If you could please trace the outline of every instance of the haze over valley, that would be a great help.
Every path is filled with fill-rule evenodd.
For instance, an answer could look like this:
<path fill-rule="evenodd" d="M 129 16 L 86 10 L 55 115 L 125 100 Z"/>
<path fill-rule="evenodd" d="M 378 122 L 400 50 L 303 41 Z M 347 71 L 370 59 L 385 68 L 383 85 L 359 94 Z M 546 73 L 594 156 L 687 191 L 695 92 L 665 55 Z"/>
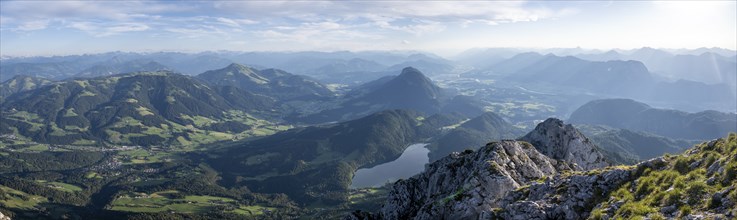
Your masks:
<path fill-rule="evenodd" d="M 631 219 L 729 219 L 737 217 L 737 4 L 733 1 L 695 2 L 569 2 L 505 1 L 433 2 L 251 2 L 229 1 L 197 2 L 141 1 L 88 2 L 66 1 L 1 1 L 0 13 L 0 219 Z"/>

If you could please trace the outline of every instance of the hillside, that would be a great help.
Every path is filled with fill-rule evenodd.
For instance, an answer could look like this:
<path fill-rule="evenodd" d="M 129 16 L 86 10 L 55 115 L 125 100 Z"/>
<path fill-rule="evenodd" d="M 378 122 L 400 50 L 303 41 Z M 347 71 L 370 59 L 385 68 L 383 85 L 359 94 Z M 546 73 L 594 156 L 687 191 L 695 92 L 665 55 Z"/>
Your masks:
<path fill-rule="evenodd" d="M 22 75 L 17 75 L 12 78 L 0 83 L 0 103 L 6 97 L 21 92 L 35 89 L 52 83 L 52 81 L 42 77 L 38 77 Z"/>
<path fill-rule="evenodd" d="M 207 71 L 197 76 L 197 78 L 201 79 L 212 85 L 219 86 L 233 86 L 245 91 L 266 96 L 285 101 L 294 100 L 313 100 L 317 98 L 329 97 L 333 96 L 333 92 L 323 85 L 316 81 L 303 76 L 296 75 L 277 69 L 272 69 L 258 70 L 239 64 L 233 63 L 221 69 Z"/>
<path fill-rule="evenodd" d="M 433 161 L 446 156 L 452 152 L 460 152 L 469 149 L 475 149 L 482 145 L 491 141 L 498 141 L 506 139 L 513 139 L 520 136 L 525 133 L 521 129 L 513 126 L 499 116 L 491 112 L 486 112 L 479 116 L 461 123 L 458 125 L 444 127 L 451 130 L 446 134 L 442 135 L 439 139 L 428 145 L 430 160 Z"/>
<path fill-rule="evenodd" d="M 252 117 L 271 110 L 273 103 L 269 98 L 228 87 L 218 87 L 212 88 L 189 77 L 169 72 L 143 72 L 141 73 L 118 75 L 88 79 L 70 80 L 16 94 L 8 98 L 2 105 L 2 123 L 0 129 L 3 134 L 15 134 L 19 139 L 43 143 L 89 145 L 111 144 L 130 145 L 189 145 L 195 143 L 235 138 L 235 135 L 247 135 L 246 132 L 259 123 L 263 125 L 270 124 Z"/>
<path fill-rule="evenodd" d="M 580 107 L 571 114 L 569 121 L 573 123 L 581 124 L 604 125 L 616 128 L 621 128 L 636 131 L 642 131 L 677 139 L 693 139 L 700 140 L 711 139 L 726 135 L 730 132 L 737 132 L 737 115 L 733 113 L 725 113 L 714 111 L 705 111 L 694 113 L 690 113 L 674 110 L 653 108 L 646 104 L 627 99 L 604 99 L 591 101 Z"/>
<path fill-rule="evenodd" d="M 600 147 L 606 157 L 619 164 L 631 164 L 661 156 L 665 154 L 675 154 L 683 152 L 687 147 L 692 146 L 696 142 L 669 138 L 645 132 L 640 132 L 614 128 L 598 125 L 575 125 L 575 127 L 588 137 L 595 144 Z"/>
<path fill-rule="evenodd" d="M 513 191 L 502 202 L 504 209 L 496 210 L 495 214 L 502 218 L 510 218 L 523 219 L 543 215 L 553 218 L 586 218 L 595 219 L 618 218 L 643 218 L 660 219 L 683 218 L 729 219 L 737 215 L 737 180 L 737 134 L 731 133 L 728 137 L 696 145 L 681 155 L 661 157 L 629 167 L 613 167 L 592 172 L 577 173 L 557 179 L 547 180 L 541 183 L 533 183 L 528 187 Z M 577 212 L 565 211 L 573 209 Z"/>
<path fill-rule="evenodd" d="M 356 120 L 328 125 L 297 128 L 259 139 L 229 143 L 220 150 L 211 153 L 206 157 L 209 164 L 223 175 L 222 183 L 228 186 L 246 186 L 255 192 L 268 193 L 283 193 L 302 204 L 321 203 L 334 204 L 345 201 L 353 173 L 359 168 L 374 165 L 396 159 L 411 143 L 417 143 L 431 136 L 424 127 L 415 112 L 400 110 L 392 110 L 379 112 Z"/>

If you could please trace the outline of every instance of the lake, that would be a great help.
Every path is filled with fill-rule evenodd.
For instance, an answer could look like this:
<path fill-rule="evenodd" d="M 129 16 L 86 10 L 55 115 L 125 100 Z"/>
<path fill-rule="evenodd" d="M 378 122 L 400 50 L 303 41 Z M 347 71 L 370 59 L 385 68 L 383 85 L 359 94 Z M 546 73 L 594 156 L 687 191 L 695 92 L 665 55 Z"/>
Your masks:
<path fill-rule="evenodd" d="M 351 188 L 377 187 L 383 185 L 388 182 L 393 182 L 399 179 L 405 179 L 421 172 L 424 171 L 424 166 L 430 161 L 428 156 L 429 150 L 424 147 L 428 144 L 422 143 L 410 145 L 396 160 L 378 165 L 370 168 L 363 168 L 356 171 L 352 181 Z"/>

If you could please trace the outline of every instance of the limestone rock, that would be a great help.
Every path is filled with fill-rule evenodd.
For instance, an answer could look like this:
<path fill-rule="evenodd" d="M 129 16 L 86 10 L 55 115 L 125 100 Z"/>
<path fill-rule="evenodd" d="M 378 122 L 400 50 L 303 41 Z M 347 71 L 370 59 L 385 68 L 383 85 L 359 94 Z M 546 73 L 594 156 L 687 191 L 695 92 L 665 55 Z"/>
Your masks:
<path fill-rule="evenodd" d="M 523 185 L 532 180 L 540 179 L 558 173 L 557 162 L 538 152 L 529 143 L 514 141 L 503 141 L 489 144 L 476 152 L 468 151 L 461 153 L 454 153 L 427 166 L 426 171 L 409 179 L 396 182 L 388 196 L 386 204 L 381 209 L 380 216 L 384 219 L 476 219 L 489 213 L 492 209 L 499 206 L 499 201 L 509 192 Z"/>
<path fill-rule="evenodd" d="M 535 146 L 540 152 L 554 159 L 566 161 L 574 165 L 574 169 L 579 170 L 587 170 L 606 167 L 611 164 L 607 163 L 603 156 L 595 145 L 579 131 L 570 124 L 565 124 L 560 119 L 550 118 L 537 125 L 535 129 L 520 139 L 528 142 Z"/>

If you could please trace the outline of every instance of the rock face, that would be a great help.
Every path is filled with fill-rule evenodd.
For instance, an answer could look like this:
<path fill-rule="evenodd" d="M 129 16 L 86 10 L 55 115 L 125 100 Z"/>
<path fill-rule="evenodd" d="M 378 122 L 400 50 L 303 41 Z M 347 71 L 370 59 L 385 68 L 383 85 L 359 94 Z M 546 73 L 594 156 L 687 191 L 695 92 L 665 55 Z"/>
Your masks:
<path fill-rule="evenodd" d="M 564 163 L 553 163 L 551 159 L 526 146 L 526 142 L 507 141 L 489 144 L 475 153 L 467 152 L 454 154 L 430 165 L 427 172 L 416 176 L 411 179 L 395 183 L 386 203 L 377 214 L 357 211 L 345 219 L 502 219 L 525 220 L 560 219 L 734 219 L 737 215 L 737 134 L 732 133 L 728 137 L 700 144 L 680 155 L 659 157 L 631 166 L 612 166 L 601 169 L 582 171 L 567 171 Z M 504 157 L 510 158 L 506 166 L 497 164 Z M 460 167 L 457 171 L 441 167 L 453 165 Z M 547 176 L 541 181 L 530 181 L 539 176 Z M 528 156 L 530 160 L 524 159 L 522 155 Z"/>
<path fill-rule="evenodd" d="M 533 144 L 523 141 L 510 141 L 492 142 L 475 152 L 470 150 L 459 153 L 455 152 L 427 166 L 425 172 L 406 180 L 397 181 L 392 187 L 385 204 L 379 213 L 374 214 L 358 211 L 347 217 L 347 219 L 487 219 L 501 217 L 502 212 L 498 212 L 499 208 L 514 205 L 532 214 L 548 211 L 546 207 L 542 207 L 522 200 L 528 198 L 513 191 L 534 181 L 548 179 L 561 173 L 602 167 L 606 165 L 596 147 L 587 140 L 583 135 L 570 125 L 565 125 L 559 119 L 549 119 L 539 125 L 522 139 L 534 142 Z M 617 185 L 621 179 L 627 179 L 627 174 L 614 172 L 601 177 L 573 179 L 555 184 L 576 184 L 585 185 L 592 182 Z M 591 197 L 590 193 L 574 198 L 584 198 L 570 202 L 577 205 L 589 205 L 581 202 Z M 534 188 L 541 193 L 548 189 L 554 192 L 553 185 L 541 185 Z M 571 194 L 578 194 L 577 188 L 569 188 Z M 595 192 L 590 186 L 586 192 Z M 564 213 L 563 217 L 572 216 Z"/>
<path fill-rule="evenodd" d="M 537 125 L 535 129 L 520 139 L 530 143 L 542 153 L 554 159 L 567 161 L 573 165 L 574 170 L 587 170 L 606 167 L 610 164 L 604 160 L 604 157 L 593 143 L 570 124 L 565 124 L 560 119 L 550 118 Z"/>
<path fill-rule="evenodd" d="M 737 213 L 737 134 L 732 133 L 728 137 L 700 144 L 680 155 L 659 157 L 631 166 L 611 166 L 600 169 L 579 171 L 573 170 L 599 166 L 600 161 L 582 157 L 573 150 L 588 150 L 594 148 L 578 131 L 556 119 L 548 119 L 522 139 L 535 141 L 535 147 L 524 141 L 506 141 L 491 143 L 475 152 L 454 153 L 429 165 L 424 172 L 406 180 L 397 181 L 393 186 L 383 207 L 378 213 L 356 211 L 344 219 L 502 219 L 525 220 L 562 219 L 734 219 Z M 572 161 L 583 166 L 575 166 Z"/>
<path fill-rule="evenodd" d="M 11 218 L 7 216 L 6 216 L 2 213 L 0 211 L 0 220 L 11 220 Z"/>
<path fill-rule="evenodd" d="M 517 141 L 503 141 L 489 144 L 476 152 L 468 151 L 461 153 L 454 153 L 429 165 L 425 172 L 406 180 L 400 180 L 394 184 L 385 204 L 378 215 L 384 219 L 475 219 L 489 215 L 493 207 L 499 207 L 499 200 L 505 196 L 508 192 L 523 185 L 529 181 L 543 178 L 557 173 L 568 168 L 540 153 L 530 144 Z"/>
<path fill-rule="evenodd" d="M 660 157 L 639 164 L 635 170 L 631 167 L 613 168 L 606 170 L 564 177 L 556 176 L 552 180 L 541 183 L 533 183 L 528 187 L 512 191 L 499 203 L 506 208 L 493 214 L 503 219 L 517 219 L 521 220 L 534 219 L 586 219 L 595 205 L 605 199 L 607 194 L 617 189 L 625 183 L 634 179 L 638 170 L 642 170 L 646 168 L 657 169 L 664 167 L 668 163 Z"/>

